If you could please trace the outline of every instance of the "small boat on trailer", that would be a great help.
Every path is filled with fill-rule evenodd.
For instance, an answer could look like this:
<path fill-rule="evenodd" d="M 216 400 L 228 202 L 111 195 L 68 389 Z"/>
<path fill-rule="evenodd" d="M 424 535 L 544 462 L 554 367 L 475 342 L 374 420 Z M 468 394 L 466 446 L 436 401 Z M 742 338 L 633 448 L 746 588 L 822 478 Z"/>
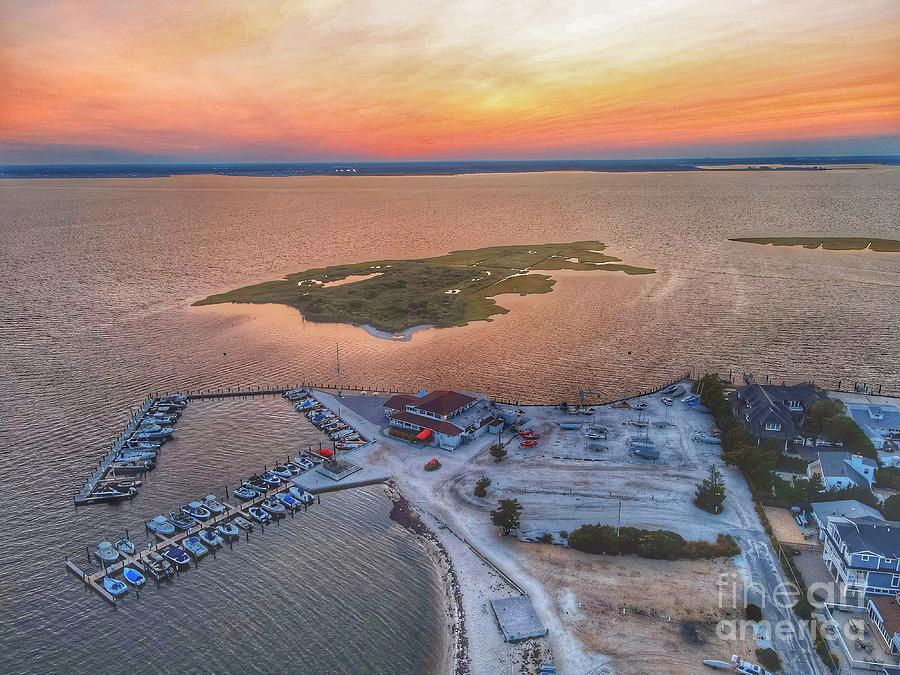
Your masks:
<path fill-rule="evenodd" d="M 694 439 L 700 442 L 708 444 L 721 444 L 721 439 L 718 435 L 699 431 L 694 433 Z"/>
<path fill-rule="evenodd" d="M 538 441 L 535 439 L 525 439 L 527 440 L 523 440 L 519 443 L 520 447 L 534 447 L 537 445 Z"/>
<path fill-rule="evenodd" d="M 128 588 L 125 583 L 110 576 L 105 576 L 102 580 L 102 585 L 104 589 L 108 593 L 114 598 L 122 597 L 128 593 Z"/>

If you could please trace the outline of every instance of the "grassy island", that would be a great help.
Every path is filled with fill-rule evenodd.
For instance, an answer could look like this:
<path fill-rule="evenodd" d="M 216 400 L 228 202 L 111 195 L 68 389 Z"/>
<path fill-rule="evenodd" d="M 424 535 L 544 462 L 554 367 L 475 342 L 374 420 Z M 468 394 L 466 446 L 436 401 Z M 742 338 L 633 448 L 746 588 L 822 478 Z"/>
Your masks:
<path fill-rule="evenodd" d="M 409 260 L 382 260 L 312 269 L 277 280 L 238 289 L 199 300 L 194 305 L 229 303 L 278 303 L 296 308 L 310 321 L 367 325 L 379 330 L 394 333 L 421 325 L 441 327 L 459 326 L 509 311 L 497 304 L 493 297 L 507 293 L 528 294 L 550 292 L 555 282 L 547 275 L 532 272 L 561 270 L 621 271 L 627 274 L 650 274 L 656 270 L 625 265 L 617 258 L 604 254 L 605 245 L 597 240 L 568 243 L 506 246 L 456 251 L 439 257 Z"/>
<path fill-rule="evenodd" d="M 734 238 L 729 241 L 766 245 L 783 246 L 801 246 L 808 249 L 847 250 L 861 250 L 868 249 L 878 252 L 900 252 L 900 240 L 858 237 L 767 237 L 763 238 Z"/>

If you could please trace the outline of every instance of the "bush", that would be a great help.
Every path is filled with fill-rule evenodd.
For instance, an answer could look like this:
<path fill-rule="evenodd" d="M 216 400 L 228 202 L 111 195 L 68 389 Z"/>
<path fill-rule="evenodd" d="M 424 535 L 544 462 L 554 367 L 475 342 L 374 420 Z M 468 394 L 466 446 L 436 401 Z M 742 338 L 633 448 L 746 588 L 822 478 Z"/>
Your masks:
<path fill-rule="evenodd" d="M 559 536 L 564 539 L 568 538 L 569 536 L 569 532 L 565 530 L 561 530 L 563 531 L 560 531 Z"/>
<path fill-rule="evenodd" d="M 758 662 L 764 669 L 773 672 L 780 671 L 782 666 L 780 658 L 774 650 L 762 648 L 756 648 L 756 657 Z"/>
<path fill-rule="evenodd" d="M 476 485 L 474 490 L 474 494 L 479 497 L 485 497 L 487 493 L 487 487 L 491 484 L 491 480 L 485 477 L 483 477 L 476 482 Z"/>
<path fill-rule="evenodd" d="M 491 456 L 494 458 L 495 462 L 499 462 L 503 460 L 506 456 L 507 452 L 506 448 L 496 443 L 491 445 L 489 452 Z"/>
<path fill-rule="evenodd" d="M 687 541 L 677 533 L 665 530 L 647 530 L 629 527 L 621 527 L 617 536 L 615 528 L 609 525 L 599 524 L 594 525 L 586 524 L 568 534 L 568 543 L 570 547 L 583 552 L 596 554 L 623 555 L 633 554 L 644 558 L 669 560 L 684 559 L 706 559 L 724 557 L 731 557 L 740 553 L 740 548 L 734 539 L 727 535 L 719 535 L 715 543 L 700 541 Z"/>
<path fill-rule="evenodd" d="M 550 532 L 545 532 L 537 538 L 537 542 L 545 544 L 553 544 L 553 536 Z"/>
<path fill-rule="evenodd" d="M 883 487 L 900 490 L 900 468 L 894 467 L 883 467 L 876 470 L 875 475 L 875 481 L 879 487 Z"/>
<path fill-rule="evenodd" d="M 749 602 L 745 608 L 745 615 L 748 620 L 758 622 L 762 620 L 762 612 L 761 608 L 757 605 L 750 603 Z"/>

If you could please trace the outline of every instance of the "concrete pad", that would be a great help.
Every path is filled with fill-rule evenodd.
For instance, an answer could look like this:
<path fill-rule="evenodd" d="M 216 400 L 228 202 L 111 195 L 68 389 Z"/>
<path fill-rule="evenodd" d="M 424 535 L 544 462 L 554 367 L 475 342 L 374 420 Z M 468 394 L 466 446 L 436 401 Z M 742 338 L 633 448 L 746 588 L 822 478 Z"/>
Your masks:
<path fill-rule="evenodd" d="M 527 594 L 515 597 L 490 600 L 491 605 L 498 620 L 506 642 L 513 642 L 547 635 L 548 631 L 541 623 Z"/>

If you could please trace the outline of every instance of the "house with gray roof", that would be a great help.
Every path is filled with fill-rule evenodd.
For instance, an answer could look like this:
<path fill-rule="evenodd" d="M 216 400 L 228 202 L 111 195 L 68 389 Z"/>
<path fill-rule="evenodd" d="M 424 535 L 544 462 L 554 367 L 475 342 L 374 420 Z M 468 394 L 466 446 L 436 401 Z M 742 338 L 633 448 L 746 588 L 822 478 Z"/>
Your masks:
<path fill-rule="evenodd" d="M 786 449 L 788 441 L 802 436 L 806 410 L 812 403 L 828 398 L 811 383 L 801 383 L 790 386 L 783 386 L 752 384 L 737 389 L 731 398 L 733 411 L 736 417 L 747 426 L 757 441 L 776 439 L 783 442 Z"/>
<path fill-rule="evenodd" d="M 900 523 L 880 520 L 870 517 L 843 519 L 830 519 L 824 542 L 823 559 L 828 569 L 837 581 L 848 601 L 855 604 L 861 604 L 866 596 L 883 595 L 893 595 L 900 592 Z"/>
<path fill-rule="evenodd" d="M 829 521 L 833 519 L 845 519 L 865 517 L 870 517 L 876 520 L 884 520 L 879 511 L 856 500 L 839 500 L 830 502 L 819 502 L 811 504 L 813 520 L 824 538 L 824 533 L 828 526 Z"/>
<path fill-rule="evenodd" d="M 858 425 L 878 450 L 890 450 L 900 445 L 900 411 L 895 405 L 875 405 L 851 403 L 846 406 L 846 412 Z"/>
<path fill-rule="evenodd" d="M 815 474 L 821 476 L 825 490 L 840 490 L 852 487 L 861 487 L 871 490 L 877 464 L 873 460 L 857 455 L 852 455 L 845 451 L 835 451 L 818 451 L 816 460 L 807 465 L 807 477 L 812 479 Z"/>

